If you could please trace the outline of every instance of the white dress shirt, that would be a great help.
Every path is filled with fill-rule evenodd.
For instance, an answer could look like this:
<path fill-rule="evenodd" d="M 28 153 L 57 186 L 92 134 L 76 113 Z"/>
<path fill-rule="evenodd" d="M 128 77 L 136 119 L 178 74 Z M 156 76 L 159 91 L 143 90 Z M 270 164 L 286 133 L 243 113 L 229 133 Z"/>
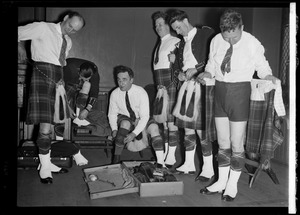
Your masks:
<path fill-rule="evenodd" d="M 176 47 L 175 45 L 180 41 L 180 39 L 169 34 L 168 34 L 161 38 L 161 43 L 158 54 L 159 56 L 159 60 L 157 64 L 154 64 L 153 62 L 153 66 L 154 70 L 161 69 L 166 69 L 170 68 L 170 62 L 168 56 Z M 156 50 L 154 56 L 153 60 L 156 56 Z"/>
<path fill-rule="evenodd" d="M 62 34 L 61 30 L 60 23 L 54 24 L 56 23 L 36 22 L 27 25 L 18 27 L 18 42 L 26 40 L 31 40 L 31 52 L 32 60 L 37 61 L 49 63 L 56 65 L 61 66 L 59 59 L 63 39 L 62 38 Z M 66 55 L 67 56 L 72 45 L 71 39 L 68 35 L 64 35 L 67 42 Z"/>
<path fill-rule="evenodd" d="M 193 39 L 197 32 L 197 30 L 195 26 L 191 31 L 189 31 L 187 36 L 185 38 L 184 36 L 185 44 L 183 52 L 183 66 L 182 71 L 185 71 L 190 68 L 195 68 L 195 64 L 196 66 L 198 63 L 192 51 L 192 46 L 191 44 Z"/>
<path fill-rule="evenodd" d="M 231 71 L 223 75 L 220 68 L 225 55 L 228 48 L 229 48 L 230 44 L 223 39 L 221 33 L 217 34 L 212 40 L 210 46 L 209 60 L 208 61 L 204 70 L 208 72 L 217 80 L 223 82 L 238 82 L 251 81 L 254 73 L 256 71 L 259 78 L 263 79 L 268 75 L 272 75 L 272 72 L 268 62 L 265 57 L 264 52 L 265 52 L 264 48 L 258 40 L 253 36 L 243 30 L 241 38 L 237 43 L 233 45 L 233 53 L 231 59 Z"/>
<path fill-rule="evenodd" d="M 128 92 L 128 95 L 131 107 L 134 112 L 136 116 L 139 120 L 138 123 L 133 131 L 136 135 L 136 136 L 145 129 L 146 126 L 150 117 L 149 114 L 150 113 L 149 106 L 149 100 L 148 95 L 144 88 L 141 87 L 134 84 L 133 83 Z M 110 98 L 108 114 L 109 123 L 112 130 L 118 130 L 117 119 L 118 114 L 127 115 L 125 116 L 131 117 L 127 109 L 126 104 L 125 97 L 126 91 L 121 91 L 119 87 L 111 93 Z"/>

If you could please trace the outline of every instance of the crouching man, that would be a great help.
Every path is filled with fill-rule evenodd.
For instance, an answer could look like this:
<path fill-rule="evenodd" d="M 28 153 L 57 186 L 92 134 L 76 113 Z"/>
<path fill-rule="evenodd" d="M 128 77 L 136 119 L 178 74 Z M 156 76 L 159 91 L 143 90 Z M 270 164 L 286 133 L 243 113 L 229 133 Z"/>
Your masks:
<path fill-rule="evenodd" d="M 113 163 L 119 163 L 121 154 L 126 144 L 128 144 L 139 141 L 142 144 L 147 144 L 148 136 L 150 136 L 150 141 L 155 152 L 157 160 L 156 167 L 160 168 L 165 167 L 164 160 L 164 143 L 159 131 L 158 125 L 154 119 L 150 118 L 149 103 L 149 98 L 145 89 L 140 86 L 133 84 L 134 78 L 134 74 L 132 70 L 125 66 L 117 66 L 114 71 L 118 86 L 115 90 L 113 90 L 110 96 L 108 116 L 109 121 L 112 131 L 112 137 L 115 141 L 115 147 Z"/>

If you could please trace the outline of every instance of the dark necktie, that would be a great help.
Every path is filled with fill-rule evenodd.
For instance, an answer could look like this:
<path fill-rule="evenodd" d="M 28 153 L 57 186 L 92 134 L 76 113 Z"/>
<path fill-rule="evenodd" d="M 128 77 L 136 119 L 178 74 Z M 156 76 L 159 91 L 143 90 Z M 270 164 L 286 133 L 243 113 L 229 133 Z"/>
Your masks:
<path fill-rule="evenodd" d="M 126 106 L 128 111 L 130 115 L 130 117 L 134 122 L 136 119 L 136 118 L 135 114 L 132 109 L 130 103 L 128 95 L 128 93 L 126 90 L 125 102 L 126 100 Z"/>
<path fill-rule="evenodd" d="M 231 65 L 230 67 L 232 53 L 233 51 L 233 47 L 231 43 L 230 46 L 227 51 L 224 57 L 223 61 L 221 65 L 221 70 L 224 76 L 225 72 L 229 73 L 230 71 Z"/>
<path fill-rule="evenodd" d="M 65 65 L 65 53 L 67 45 L 66 39 L 65 38 L 63 34 L 62 38 L 63 40 L 60 54 L 59 59 L 59 61 L 62 67 L 63 66 Z"/>
<path fill-rule="evenodd" d="M 154 63 L 157 64 L 159 60 L 159 51 L 161 43 L 161 40 L 160 40 L 157 47 L 155 57 Z"/>

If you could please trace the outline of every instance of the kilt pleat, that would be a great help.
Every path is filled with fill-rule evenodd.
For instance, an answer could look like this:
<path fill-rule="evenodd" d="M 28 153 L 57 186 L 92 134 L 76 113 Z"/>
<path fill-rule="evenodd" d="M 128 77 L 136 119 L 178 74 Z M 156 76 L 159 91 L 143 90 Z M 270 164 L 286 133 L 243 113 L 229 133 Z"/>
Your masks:
<path fill-rule="evenodd" d="M 282 144 L 284 137 L 281 128 L 283 122 L 281 118 L 277 114 L 274 108 L 274 96 L 275 90 L 271 90 L 270 92 L 264 94 L 265 96 L 265 101 L 250 101 L 250 108 L 249 119 L 247 127 L 246 140 L 246 151 L 252 153 L 260 154 L 260 156 L 265 156 L 269 158 L 273 158 L 275 149 Z"/>
<path fill-rule="evenodd" d="M 172 77 L 171 72 L 173 71 L 170 69 L 160 69 L 154 71 L 156 84 L 165 86 L 167 90 L 169 99 L 168 101 L 167 120 L 169 122 L 174 122 L 175 118 L 172 114 L 176 101 L 177 97 L 177 93 L 176 84 L 171 81 Z"/>
<path fill-rule="evenodd" d="M 27 124 L 48 123 L 54 124 L 53 120 L 54 112 L 54 108 L 56 88 L 56 84 L 62 77 L 62 67 L 61 67 L 46 63 L 35 63 L 33 69 L 29 93 L 28 105 L 28 109 L 26 121 Z"/>
<path fill-rule="evenodd" d="M 204 130 L 205 128 L 205 100 L 206 96 L 205 95 L 206 91 L 204 86 L 200 85 L 197 86 L 201 87 L 201 95 L 198 106 L 200 108 L 196 111 L 200 111 L 197 113 L 199 113 L 197 119 L 193 121 L 190 121 L 190 122 L 182 120 L 176 117 L 175 121 L 175 125 L 176 125 L 180 128 L 187 128 L 197 130 Z"/>

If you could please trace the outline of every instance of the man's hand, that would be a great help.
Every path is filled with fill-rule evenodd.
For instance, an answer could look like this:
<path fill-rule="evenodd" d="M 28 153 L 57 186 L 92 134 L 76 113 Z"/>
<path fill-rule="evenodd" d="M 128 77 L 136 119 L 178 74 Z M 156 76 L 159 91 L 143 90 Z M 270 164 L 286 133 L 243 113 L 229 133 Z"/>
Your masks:
<path fill-rule="evenodd" d="M 264 79 L 264 80 L 268 80 L 272 81 L 273 84 L 276 84 L 276 81 L 279 80 L 279 79 L 272 75 L 267 75 Z"/>
<path fill-rule="evenodd" d="M 186 79 L 185 73 L 181 72 L 179 72 L 178 76 L 178 80 L 181 81 L 185 81 Z"/>
<path fill-rule="evenodd" d="M 197 73 L 197 69 L 195 68 L 189 68 L 185 73 L 187 81 L 188 80 L 190 80 L 194 75 L 195 74 Z"/>
<path fill-rule="evenodd" d="M 174 63 L 176 58 L 176 55 L 175 54 L 171 52 L 168 56 L 169 60 L 169 62 Z"/>
<path fill-rule="evenodd" d="M 207 84 L 206 83 L 204 79 L 204 78 L 208 78 L 211 79 L 212 77 L 210 73 L 208 72 L 204 72 L 202 73 L 201 73 L 197 76 L 196 81 L 202 84 L 203 85 Z"/>
<path fill-rule="evenodd" d="M 81 121 L 82 120 L 86 119 L 87 116 L 89 112 L 85 109 L 83 109 L 80 113 L 78 117 Z"/>
<path fill-rule="evenodd" d="M 130 142 L 133 141 L 136 136 L 137 135 L 132 132 L 128 134 L 124 140 L 124 142 L 125 144 Z"/>
<path fill-rule="evenodd" d="M 113 130 L 111 135 L 112 137 L 113 140 L 115 138 L 117 134 L 117 130 Z"/>

